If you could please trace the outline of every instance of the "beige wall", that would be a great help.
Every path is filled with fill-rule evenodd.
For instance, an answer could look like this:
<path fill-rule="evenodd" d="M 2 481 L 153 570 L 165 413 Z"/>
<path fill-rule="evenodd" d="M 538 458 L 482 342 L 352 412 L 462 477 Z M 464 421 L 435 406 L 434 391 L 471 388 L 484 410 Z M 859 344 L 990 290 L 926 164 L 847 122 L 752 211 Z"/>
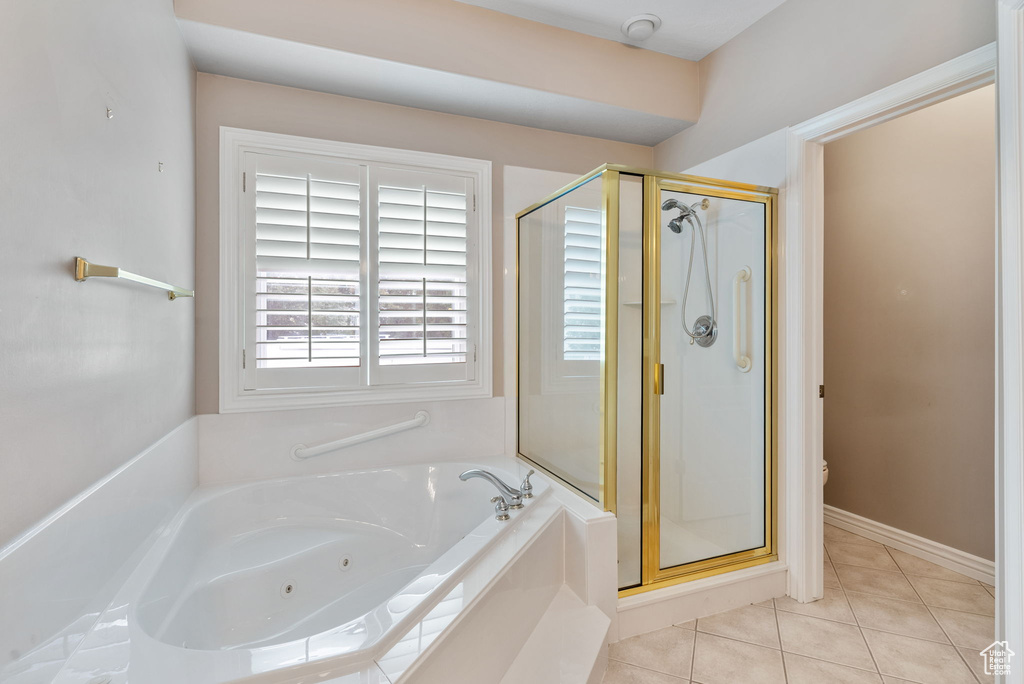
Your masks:
<path fill-rule="evenodd" d="M 655 147 L 655 166 L 669 170 L 684 170 L 772 132 L 806 120 L 996 40 L 994 0 L 789 0 L 700 62 L 701 109 L 698 123 Z"/>
<path fill-rule="evenodd" d="M 191 288 L 194 277 L 194 74 L 168 0 L 37 0 L 3 3 L 0 37 L 0 228 L 3 247 L 0 342 L 0 546 L 190 417 L 193 412 L 194 303 L 190 300 L 168 301 L 165 293 L 129 283 L 97 279 L 80 285 L 73 280 L 73 257 L 80 256 Z"/>
<path fill-rule="evenodd" d="M 993 85 L 830 143 L 825 150 L 825 231 L 824 446 L 831 476 L 824 493 L 827 504 L 988 559 L 994 559 L 994 422 L 995 114 Z"/>
<path fill-rule="evenodd" d="M 204 294 L 197 302 L 196 349 L 197 412 L 217 413 L 219 400 L 218 359 L 219 198 L 218 193 L 220 125 L 348 142 L 391 147 L 491 160 L 493 164 L 492 191 L 493 266 L 494 394 L 502 395 L 503 326 L 502 321 L 502 240 L 497 232 L 503 227 L 503 165 L 511 165 L 582 174 L 608 161 L 648 167 L 652 160 L 652 148 L 547 131 L 218 76 L 199 73 L 197 95 L 197 289 Z"/>
<path fill-rule="evenodd" d="M 451 0 L 241 0 L 174 0 L 175 12 L 179 18 L 318 46 L 610 104 L 670 118 L 696 122 L 699 110 L 697 62 L 632 47 Z"/>

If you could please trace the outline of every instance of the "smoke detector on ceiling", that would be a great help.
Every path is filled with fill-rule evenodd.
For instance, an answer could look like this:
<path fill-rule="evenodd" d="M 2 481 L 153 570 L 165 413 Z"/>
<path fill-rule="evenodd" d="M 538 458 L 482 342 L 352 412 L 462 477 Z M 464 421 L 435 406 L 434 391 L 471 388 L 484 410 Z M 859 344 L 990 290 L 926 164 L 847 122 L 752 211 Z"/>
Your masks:
<path fill-rule="evenodd" d="M 651 14 L 639 14 L 628 19 L 621 25 L 621 31 L 630 41 L 641 42 L 648 39 L 660 28 L 662 21 L 658 16 Z"/>

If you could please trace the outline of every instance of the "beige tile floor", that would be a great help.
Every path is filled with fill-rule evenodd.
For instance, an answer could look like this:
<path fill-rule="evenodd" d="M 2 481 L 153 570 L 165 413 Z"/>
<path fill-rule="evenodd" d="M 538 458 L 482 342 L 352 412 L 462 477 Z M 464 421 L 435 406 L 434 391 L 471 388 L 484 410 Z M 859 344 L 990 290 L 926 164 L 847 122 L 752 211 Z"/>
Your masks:
<path fill-rule="evenodd" d="M 984 675 L 979 651 L 994 641 L 994 589 L 973 579 L 827 524 L 825 528 L 825 598 L 810 604 L 800 604 L 788 598 L 775 599 L 613 643 L 604 684 L 858 684 L 904 684 L 972 684 L 994 680 Z"/>

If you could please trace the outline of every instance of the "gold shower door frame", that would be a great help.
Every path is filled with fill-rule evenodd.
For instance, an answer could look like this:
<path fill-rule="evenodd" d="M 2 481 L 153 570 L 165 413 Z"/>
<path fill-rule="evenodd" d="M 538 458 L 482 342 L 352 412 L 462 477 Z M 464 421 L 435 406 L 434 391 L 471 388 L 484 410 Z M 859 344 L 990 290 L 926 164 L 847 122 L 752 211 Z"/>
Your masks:
<path fill-rule="evenodd" d="M 519 222 L 523 217 L 602 175 L 602 202 L 605 239 L 604 300 L 607 308 L 603 331 L 604 351 L 600 369 L 600 396 L 599 505 L 605 510 L 616 513 L 617 491 L 618 352 L 619 208 L 620 177 L 625 175 L 643 178 L 643 323 L 641 489 L 641 584 L 618 591 L 622 597 L 777 560 L 777 434 L 776 430 L 777 324 L 775 317 L 777 297 L 776 234 L 778 190 L 772 188 L 606 163 L 548 197 L 516 214 L 516 276 L 515 303 L 517 320 L 515 377 L 517 403 L 519 396 Z M 765 541 L 761 547 L 663 569 L 660 565 L 660 463 L 661 329 L 660 194 L 663 189 L 720 198 L 763 203 L 765 214 L 765 320 L 769 329 L 765 331 L 766 376 L 765 381 Z M 517 455 L 560 480 L 564 478 L 520 452 L 517 419 Z"/>
<path fill-rule="evenodd" d="M 619 590 L 622 597 L 777 560 L 776 376 L 777 323 L 775 318 L 777 285 L 775 254 L 775 225 L 777 217 L 777 189 L 677 174 L 650 172 L 644 175 L 643 286 L 643 412 L 641 475 L 642 537 L 641 546 L 641 585 Z M 765 357 L 768 361 L 765 366 L 764 509 L 764 544 L 760 547 L 666 568 L 661 567 L 660 541 L 661 457 L 661 403 L 663 371 L 661 355 L 661 194 L 663 190 L 681 192 L 715 198 L 755 202 L 764 205 L 765 227 L 764 271 L 765 275 Z"/>

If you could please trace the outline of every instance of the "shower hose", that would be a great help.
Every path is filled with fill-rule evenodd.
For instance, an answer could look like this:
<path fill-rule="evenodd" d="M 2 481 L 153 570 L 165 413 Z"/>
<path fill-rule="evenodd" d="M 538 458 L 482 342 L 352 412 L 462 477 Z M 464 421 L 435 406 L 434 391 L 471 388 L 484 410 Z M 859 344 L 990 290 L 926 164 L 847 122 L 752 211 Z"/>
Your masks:
<path fill-rule="evenodd" d="M 700 218 L 694 210 L 684 218 L 689 222 L 694 233 L 699 234 L 702 245 L 706 284 L 711 311 L 712 328 L 717 320 L 711 284 L 705 233 Z M 687 326 L 686 307 L 693 265 L 693 259 L 696 245 L 696 234 L 691 243 L 687 271 L 682 300 L 682 326 L 689 338 L 692 345 L 698 336 Z M 696 221 L 696 227 L 693 222 L 694 217 Z"/>

